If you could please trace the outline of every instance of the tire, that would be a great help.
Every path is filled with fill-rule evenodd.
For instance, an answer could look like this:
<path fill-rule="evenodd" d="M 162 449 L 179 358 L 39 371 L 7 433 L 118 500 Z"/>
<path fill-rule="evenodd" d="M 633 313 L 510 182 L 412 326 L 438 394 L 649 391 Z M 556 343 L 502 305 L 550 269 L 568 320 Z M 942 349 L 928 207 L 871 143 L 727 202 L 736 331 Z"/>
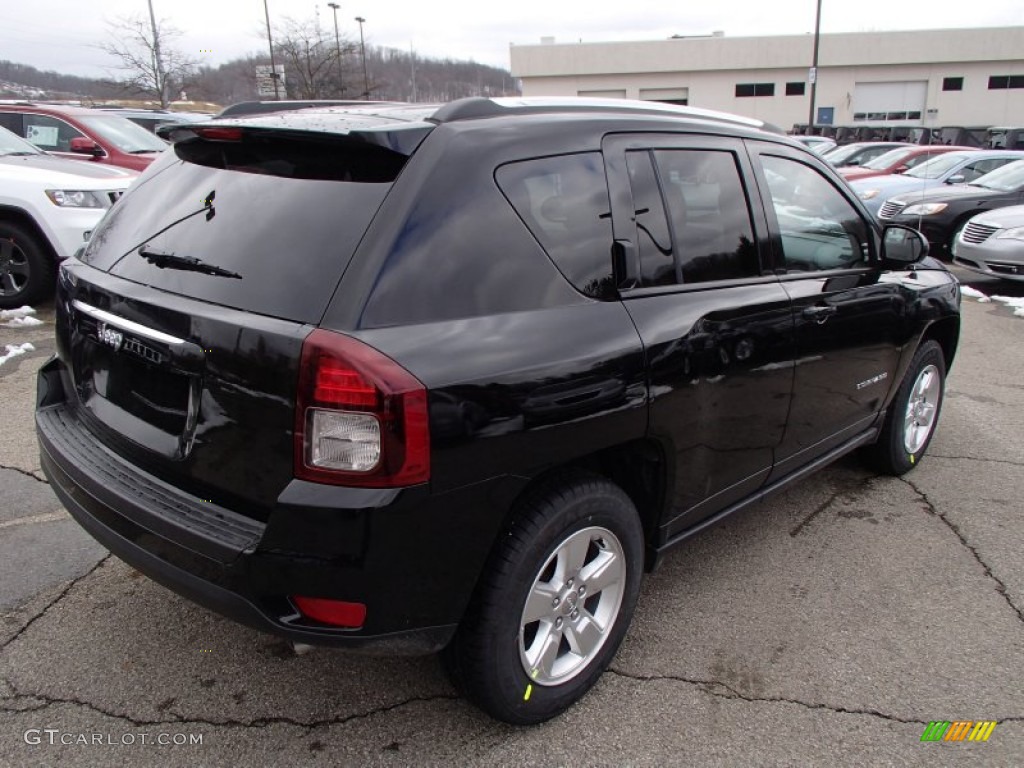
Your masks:
<path fill-rule="evenodd" d="M 642 526 L 635 506 L 621 488 L 602 478 L 581 472 L 537 488 L 520 506 L 500 546 L 491 555 L 463 621 L 442 658 L 453 681 L 463 695 L 494 718 L 518 725 L 541 723 L 565 711 L 592 687 L 614 656 L 628 628 L 638 597 L 644 549 Z"/>
<path fill-rule="evenodd" d="M 9 309 L 32 304 L 51 295 L 55 287 L 56 264 L 50 256 L 48 248 L 40 242 L 38 237 L 20 225 L 0 220 L 0 309 Z"/>
<path fill-rule="evenodd" d="M 956 240 L 969 221 L 969 217 L 966 217 L 957 223 L 954 227 L 953 232 L 946 246 L 946 261 L 952 262 L 953 258 Z"/>
<path fill-rule="evenodd" d="M 918 464 L 928 448 L 938 422 L 944 395 L 946 368 L 942 349 L 936 341 L 928 340 L 918 349 L 890 406 L 877 443 L 864 449 L 864 456 L 870 466 L 883 473 L 899 476 L 904 474 Z"/>

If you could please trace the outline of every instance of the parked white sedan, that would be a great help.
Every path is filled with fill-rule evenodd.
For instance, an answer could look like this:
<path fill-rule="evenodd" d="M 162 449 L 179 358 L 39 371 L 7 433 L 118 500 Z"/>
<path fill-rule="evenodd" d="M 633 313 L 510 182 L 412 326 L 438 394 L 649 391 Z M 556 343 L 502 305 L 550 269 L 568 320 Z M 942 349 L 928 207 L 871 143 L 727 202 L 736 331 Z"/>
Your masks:
<path fill-rule="evenodd" d="M 74 254 L 105 213 L 123 193 L 137 176 L 136 172 L 107 165 L 79 162 L 51 156 L 4 128 L 0 128 L 0 309 L 7 309 L 33 303 L 52 293 L 58 261 Z"/>
<path fill-rule="evenodd" d="M 1024 281 L 1024 205 L 1000 208 L 974 216 L 959 233 L 954 243 L 953 258 L 954 262 L 968 269 L 990 276 L 1013 280 Z"/>

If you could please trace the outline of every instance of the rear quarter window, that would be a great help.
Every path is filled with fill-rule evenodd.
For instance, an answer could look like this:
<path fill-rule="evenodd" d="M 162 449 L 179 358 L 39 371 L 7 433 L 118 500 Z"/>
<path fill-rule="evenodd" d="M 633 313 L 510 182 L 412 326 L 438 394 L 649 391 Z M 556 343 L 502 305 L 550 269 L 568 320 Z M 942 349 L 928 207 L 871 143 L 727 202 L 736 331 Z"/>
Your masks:
<path fill-rule="evenodd" d="M 486 150 L 471 152 L 422 161 L 425 165 L 414 167 L 419 158 L 413 160 L 407 172 L 413 180 L 402 192 L 396 189 L 394 208 L 386 203 L 367 236 L 368 245 L 361 248 L 359 258 L 368 264 L 380 261 L 380 268 L 371 268 L 373 285 L 359 322 L 361 329 L 449 320 L 547 308 L 586 300 L 567 282 L 518 218 L 495 183 L 493 166 Z M 410 189 L 408 202 L 400 202 Z"/>
<path fill-rule="evenodd" d="M 496 182 L 516 212 L 565 277 L 582 293 L 595 298 L 606 298 L 614 295 L 611 252 L 613 237 L 610 216 L 610 207 L 602 155 L 598 151 L 527 160 L 504 165 L 496 171 Z"/>

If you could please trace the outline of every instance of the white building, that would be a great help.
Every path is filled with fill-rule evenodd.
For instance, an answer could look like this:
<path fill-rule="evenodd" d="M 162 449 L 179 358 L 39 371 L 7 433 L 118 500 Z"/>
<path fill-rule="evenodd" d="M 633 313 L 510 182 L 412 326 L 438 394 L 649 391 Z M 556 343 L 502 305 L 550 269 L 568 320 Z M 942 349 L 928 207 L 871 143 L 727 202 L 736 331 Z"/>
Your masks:
<path fill-rule="evenodd" d="M 817 74 L 816 123 L 837 125 L 1024 126 L 1024 27 L 829 34 L 821 35 Z M 808 121 L 810 102 L 809 70 L 813 55 L 813 35 L 731 38 L 718 33 L 708 37 L 686 37 L 655 41 L 557 44 L 547 37 L 538 45 L 511 46 L 511 73 L 522 80 L 523 96 L 596 96 L 668 101 L 755 117 L 785 128 Z"/>

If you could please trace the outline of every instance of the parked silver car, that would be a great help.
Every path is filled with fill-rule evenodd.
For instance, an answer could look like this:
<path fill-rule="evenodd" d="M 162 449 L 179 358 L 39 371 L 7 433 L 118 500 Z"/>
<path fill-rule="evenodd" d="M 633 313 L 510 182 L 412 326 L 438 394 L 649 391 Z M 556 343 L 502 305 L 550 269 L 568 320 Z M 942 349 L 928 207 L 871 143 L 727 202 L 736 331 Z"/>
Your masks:
<path fill-rule="evenodd" d="M 877 217 L 882 206 L 889 199 L 913 192 L 921 192 L 947 185 L 970 183 L 981 176 L 1010 162 L 1024 158 L 1024 152 L 1003 150 L 970 150 L 945 153 L 920 164 L 904 173 L 851 180 L 850 185 L 871 213 Z"/>
<path fill-rule="evenodd" d="M 793 137 L 794 139 L 803 144 L 816 153 L 821 155 L 832 150 L 837 146 L 837 142 L 833 139 L 827 137 L 819 136 L 802 135 Z"/>
<path fill-rule="evenodd" d="M 1001 208 L 980 214 L 972 218 L 959 234 L 954 242 L 953 255 L 954 262 L 970 270 L 994 277 L 1020 281 L 1024 281 L 1024 205 Z"/>

